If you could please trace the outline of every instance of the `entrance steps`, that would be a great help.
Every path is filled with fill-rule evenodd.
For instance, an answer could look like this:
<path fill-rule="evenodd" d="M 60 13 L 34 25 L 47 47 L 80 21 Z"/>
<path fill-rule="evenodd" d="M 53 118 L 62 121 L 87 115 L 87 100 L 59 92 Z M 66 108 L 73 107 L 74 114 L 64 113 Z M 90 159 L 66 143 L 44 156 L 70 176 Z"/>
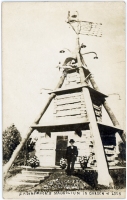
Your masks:
<path fill-rule="evenodd" d="M 31 188 L 41 183 L 53 173 L 58 172 L 62 172 L 66 170 L 63 170 L 59 167 L 58 166 L 46 167 L 38 167 L 34 169 L 30 167 L 25 166 L 21 166 L 22 170 L 14 176 L 11 177 L 6 180 L 6 182 L 9 187 L 18 188 L 26 190 Z M 125 170 L 125 167 L 116 166 L 114 167 L 110 167 L 109 169 L 110 173 L 117 173 L 117 170 Z M 95 171 L 98 169 L 94 168 L 86 168 L 85 171 Z M 76 169 L 78 169 L 77 167 Z"/>
<path fill-rule="evenodd" d="M 6 182 L 8 185 L 16 187 L 25 186 L 28 188 L 31 187 L 33 187 L 39 184 L 40 183 L 42 183 L 45 179 L 49 177 L 52 172 L 45 168 L 44 167 L 44 171 L 42 167 L 39 167 L 34 169 L 30 167 L 24 166 L 23 165 L 21 173 L 19 173 L 14 176 L 7 179 Z"/>
<path fill-rule="evenodd" d="M 32 174 L 32 171 L 37 171 L 35 173 L 39 174 L 37 173 L 42 172 L 40 173 L 44 172 L 42 173 L 47 172 L 51 173 L 56 172 L 62 172 L 63 171 L 60 167 L 55 165 L 56 166 L 44 166 L 38 167 L 35 169 L 31 168 L 27 166 L 21 166 L 23 170 L 21 171 L 28 171 L 26 172 L 30 171 Z"/>

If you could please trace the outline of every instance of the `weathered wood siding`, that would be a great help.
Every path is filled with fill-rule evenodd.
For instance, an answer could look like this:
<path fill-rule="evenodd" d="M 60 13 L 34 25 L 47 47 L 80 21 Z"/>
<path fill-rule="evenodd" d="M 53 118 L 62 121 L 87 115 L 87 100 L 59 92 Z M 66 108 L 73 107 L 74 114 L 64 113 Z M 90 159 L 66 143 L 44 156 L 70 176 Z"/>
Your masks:
<path fill-rule="evenodd" d="M 88 120 L 86 108 L 85 103 L 83 96 L 81 92 L 75 92 L 77 93 L 66 94 L 60 95 L 55 97 L 54 104 L 54 117 L 56 121 L 62 120 L 60 121 L 67 119 L 65 120 L 69 120 L 73 122 L 73 119 L 80 118 L 84 118 L 84 122 Z"/>
<path fill-rule="evenodd" d="M 65 87 L 68 87 L 76 85 L 80 83 L 80 77 L 79 73 L 75 72 L 72 73 L 68 74 L 67 75 L 67 76 L 65 80 Z"/>
<path fill-rule="evenodd" d="M 97 122 L 102 122 L 102 101 L 100 100 L 96 97 L 92 95 L 91 96 L 93 107 L 95 114 L 95 115 Z"/>
<path fill-rule="evenodd" d="M 106 157 L 108 164 L 108 166 L 115 166 L 118 162 L 118 155 L 116 153 L 116 146 L 112 145 L 104 145 L 104 149 L 105 151 Z"/>
<path fill-rule="evenodd" d="M 39 150 L 37 155 L 40 161 L 40 166 L 55 166 L 56 154 L 56 144 L 57 136 L 68 136 L 68 145 L 70 145 L 69 140 L 73 138 L 75 141 L 75 145 L 77 146 L 78 150 L 78 155 L 77 160 L 75 164 L 75 167 L 79 167 L 80 169 L 79 158 L 82 156 L 87 156 L 87 159 L 90 155 L 90 153 L 94 153 L 94 145 L 93 138 L 89 130 L 85 130 L 87 131 L 82 131 L 82 134 L 80 138 L 74 131 L 72 132 L 55 132 L 51 133 L 51 137 L 50 137 L 45 133 L 40 133 L 39 136 L 38 144 L 40 148 L 40 153 Z M 96 166 L 96 162 L 95 155 L 94 155 L 89 159 L 88 166 Z"/>
<path fill-rule="evenodd" d="M 82 156 L 87 156 L 88 159 L 89 157 L 88 166 L 89 167 L 95 167 L 97 166 L 96 157 L 94 149 L 94 139 L 92 135 L 91 134 L 90 130 L 83 130 L 82 133 L 81 137 L 73 131 L 69 132 L 55 132 L 51 133 L 51 137 L 50 137 L 45 133 L 39 133 L 39 136 L 37 146 L 36 148 L 40 148 L 39 149 L 36 153 L 40 161 L 40 166 L 47 166 L 52 167 L 50 166 L 55 166 L 56 154 L 56 144 L 57 136 L 68 136 L 68 145 L 70 145 L 69 142 L 70 139 L 74 139 L 75 141 L 75 145 L 77 146 L 78 150 L 78 155 L 77 160 L 75 164 L 75 167 L 80 167 L 79 158 Z M 114 166 L 117 164 L 118 160 L 118 158 L 116 152 L 116 147 L 117 146 L 109 144 L 111 145 L 103 145 L 104 147 L 105 152 L 107 161 L 109 166 Z"/>
<path fill-rule="evenodd" d="M 76 92 L 74 93 L 58 95 L 55 97 L 54 104 L 54 119 L 58 121 L 66 120 L 71 120 L 79 118 L 84 118 L 84 121 L 87 121 L 88 119 L 85 103 L 84 98 L 82 92 Z M 72 72 L 74 73 L 67 74 L 64 85 L 64 88 L 72 87 L 76 86 L 81 83 L 80 78 L 80 76 L 78 72 Z M 100 122 L 102 121 L 102 104 L 101 100 L 99 100 L 97 96 L 92 95 L 91 97 L 96 118 L 97 121 Z"/>
<path fill-rule="evenodd" d="M 40 142 L 39 147 L 40 145 L 40 152 L 39 154 L 40 166 L 54 166 L 55 164 L 55 141 L 53 133 L 51 137 L 50 137 L 45 133 L 40 133 L 39 142 Z"/>

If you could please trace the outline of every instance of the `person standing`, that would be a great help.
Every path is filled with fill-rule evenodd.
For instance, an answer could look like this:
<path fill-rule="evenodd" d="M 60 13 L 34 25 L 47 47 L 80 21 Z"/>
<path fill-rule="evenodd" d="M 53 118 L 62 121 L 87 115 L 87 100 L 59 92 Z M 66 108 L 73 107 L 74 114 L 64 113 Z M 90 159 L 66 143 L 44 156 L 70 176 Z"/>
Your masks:
<path fill-rule="evenodd" d="M 67 174 L 70 175 L 73 173 L 74 169 L 75 162 L 77 158 L 78 154 L 78 150 L 76 146 L 74 146 L 74 142 L 76 142 L 72 139 L 71 138 L 69 142 L 71 145 L 67 147 L 65 158 L 67 159 Z"/>

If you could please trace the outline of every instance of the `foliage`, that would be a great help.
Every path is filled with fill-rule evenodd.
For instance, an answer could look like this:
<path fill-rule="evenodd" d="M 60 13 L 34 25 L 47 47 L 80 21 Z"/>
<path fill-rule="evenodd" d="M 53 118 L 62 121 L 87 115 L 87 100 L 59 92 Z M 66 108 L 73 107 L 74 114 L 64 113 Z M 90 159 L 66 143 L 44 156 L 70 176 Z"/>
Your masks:
<path fill-rule="evenodd" d="M 67 165 L 66 160 L 67 159 L 61 158 L 60 161 L 60 167 L 63 169 L 65 169 Z"/>
<path fill-rule="evenodd" d="M 13 152 L 19 144 L 21 141 L 21 137 L 20 133 L 17 129 L 13 123 L 10 127 L 9 127 L 4 131 L 3 132 L 3 163 L 6 164 L 9 160 L 11 157 Z M 29 158 L 29 152 L 31 152 L 35 150 L 35 144 L 37 139 L 32 141 L 32 138 L 29 138 L 25 145 L 24 145 L 22 149 L 19 153 L 17 157 L 12 166 L 13 167 L 21 165 L 27 165 L 27 161 L 28 161 L 33 158 Z M 29 166 L 29 163 L 28 164 Z"/>
<path fill-rule="evenodd" d="M 3 132 L 3 139 L 2 137 L 3 143 L 3 160 L 4 164 L 9 161 L 9 160 L 11 157 L 13 152 L 19 144 L 21 140 L 21 136 L 19 131 L 17 129 L 13 123 L 10 127 L 9 127 L 4 131 Z"/>
<path fill-rule="evenodd" d="M 33 138 L 29 138 L 26 143 L 26 145 L 24 145 L 22 149 L 19 153 L 13 165 L 14 166 L 29 165 L 29 163 L 28 163 L 30 159 L 31 158 L 35 155 L 36 154 L 32 153 L 33 156 L 31 157 L 31 152 L 34 152 L 35 150 L 35 146 L 36 142 L 31 139 Z"/>
<path fill-rule="evenodd" d="M 120 151 L 119 157 L 122 159 L 120 160 L 124 160 L 122 161 L 126 160 L 126 145 L 122 142 L 120 142 L 119 145 L 119 153 Z"/>
<path fill-rule="evenodd" d="M 118 164 L 116 165 L 124 166 L 125 168 L 126 164 L 126 144 L 125 144 L 122 142 L 120 142 L 118 146 L 119 146 L 119 150 L 118 159 Z"/>
<path fill-rule="evenodd" d="M 79 178 L 75 176 L 67 176 L 65 172 L 64 171 L 62 172 L 57 172 L 53 173 L 48 177 L 50 178 L 45 179 L 44 182 L 43 182 L 30 190 L 32 191 L 32 189 L 34 189 L 34 191 L 64 191 L 64 192 L 67 191 L 74 191 L 78 190 L 91 189 L 91 187 L 86 183 Z"/>
<path fill-rule="evenodd" d="M 33 156 L 35 157 L 30 158 L 27 162 L 29 167 L 30 165 L 33 169 L 34 168 L 38 167 L 40 163 L 36 155 Z"/>
<path fill-rule="evenodd" d="M 32 138 L 29 138 L 27 142 L 27 151 L 30 152 L 34 151 L 35 146 L 36 142 L 32 141 Z"/>
<path fill-rule="evenodd" d="M 87 166 L 88 160 L 87 156 L 81 156 L 79 159 L 80 165 L 82 169 L 85 169 Z"/>

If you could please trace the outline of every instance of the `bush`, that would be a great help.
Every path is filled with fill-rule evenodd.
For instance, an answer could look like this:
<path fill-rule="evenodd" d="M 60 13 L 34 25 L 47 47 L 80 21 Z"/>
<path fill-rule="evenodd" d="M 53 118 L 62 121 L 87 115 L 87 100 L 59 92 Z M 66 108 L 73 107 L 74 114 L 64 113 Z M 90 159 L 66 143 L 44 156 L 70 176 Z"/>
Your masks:
<path fill-rule="evenodd" d="M 32 141 L 32 138 L 29 138 L 27 142 L 27 151 L 30 152 L 31 152 L 35 150 L 35 146 L 36 142 Z"/>
<path fill-rule="evenodd" d="M 118 164 L 119 165 L 125 166 L 126 164 L 126 144 L 125 144 L 122 142 L 119 143 L 119 148 L 118 161 L 119 161 Z"/>
<path fill-rule="evenodd" d="M 33 156 L 35 157 L 29 158 L 31 159 L 27 161 L 29 167 L 30 165 L 33 169 L 34 168 L 38 167 L 40 163 L 36 155 Z"/>
<path fill-rule="evenodd" d="M 87 167 L 88 160 L 87 156 L 81 156 L 79 159 L 80 165 L 82 169 L 88 168 Z"/>
<path fill-rule="evenodd" d="M 67 159 L 61 158 L 60 161 L 60 167 L 63 169 L 65 169 L 67 165 L 66 160 Z"/>
<path fill-rule="evenodd" d="M 13 152 L 19 144 L 21 140 L 21 136 L 19 131 L 17 129 L 13 123 L 10 127 L 9 127 L 4 131 L 3 132 L 3 139 L 2 137 L 3 143 L 3 162 L 4 164 L 8 162 L 11 157 Z"/>

